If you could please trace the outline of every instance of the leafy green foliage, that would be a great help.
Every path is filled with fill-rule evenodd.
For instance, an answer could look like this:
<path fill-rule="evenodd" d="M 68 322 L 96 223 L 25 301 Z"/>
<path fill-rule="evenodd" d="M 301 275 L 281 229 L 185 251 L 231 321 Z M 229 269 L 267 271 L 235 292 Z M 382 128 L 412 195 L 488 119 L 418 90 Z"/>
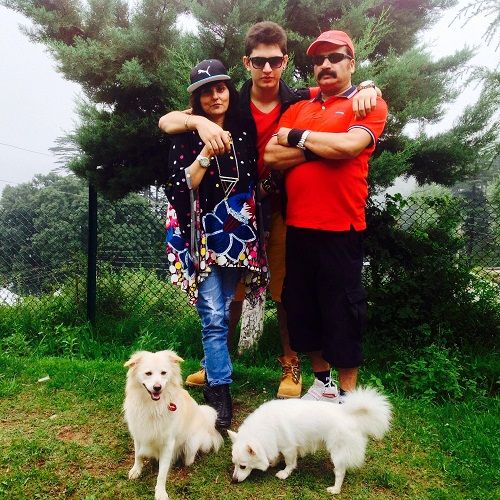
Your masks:
<path fill-rule="evenodd" d="M 480 16 L 488 21 L 489 23 L 484 33 L 484 39 L 487 44 L 489 44 L 494 41 L 499 31 L 500 21 L 500 11 L 496 0 L 470 0 L 466 5 L 462 7 L 453 21 L 462 21 L 462 27 L 469 22 L 472 18 Z M 500 42 L 498 39 L 496 47 L 498 49 Z"/>
<path fill-rule="evenodd" d="M 371 205 L 366 245 L 369 262 L 366 279 L 370 301 L 370 335 L 393 339 L 403 346 L 413 347 L 427 345 L 431 340 L 467 344 L 477 341 L 492 345 L 499 332 L 500 318 L 500 303 L 498 299 L 498 288 L 495 283 L 476 277 L 471 273 L 472 265 L 465 251 L 465 240 L 460 236 L 465 219 L 458 199 L 446 195 L 442 196 L 404 199 L 399 196 L 387 198 L 385 207 Z"/>
<path fill-rule="evenodd" d="M 402 353 L 401 358 L 391 365 L 386 377 L 393 385 L 403 388 L 404 392 L 426 401 L 441 400 L 460 400 L 473 394 L 477 395 L 478 387 L 477 382 L 465 370 L 457 353 L 449 348 L 437 346 L 435 343 L 416 351 Z"/>
<path fill-rule="evenodd" d="M 0 231 L 4 237 L 0 240 L 0 275 L 2 284 L 17 293 L 36 293 L 49 290 L 56 293 L 66 275 L 73 275 L 75 280 L 82 279 L 82 273 L 85 269 L 85 255 L 87 250 L 88 204 L 88 186 L 74 175 L 64 177 L 51 174 L 46 176 L 38 175 L 33 181 L 13 187 L 6 186 L 0 199 Z M 104 200 L 99 201 L 100 218 L 98 228 L 98 244 L 104 258 L 119 260 L 133 250 L 145 260 L 152 260 L 163 254 L 162 242 L 164 230 L 160 220 L 146 199 L 138 195 L 133 195 L 114 204 Z M 145 236 L 142 226 L 149 228 Z M 85 294 L 80 285 L 79 295 Z"/>
<path fill-rule="evenodd" d="M 430 26 L 444 9 L 454 4 L 453 0 L 398 1 L 364 0 L 331 2 L 327 0 L 268 0 L 251 3 L 241 0 L 181 0 L 173 2 L 162 0 L 145 0 L 132 4 L 117 0 L 70 1 L 54 2 L 46 0 L 2 0 L 4 4 L 27 15 L 35 24 L 30 37 L 49 46 L 65 77 L 81 84 L 87 99 L 79 108 L 81 126 L 67 138 L 76 145 L 78 152 L 69 167 L 80 176 L 93 182 L 99 191 L 111 198 L 119 198 L 148 185 L 164 183 L 169 144 L 168 137 L 157 130 L 158 118 L 168 110 L 185 108 L 187 101 L 186 87 L 190 68 L 202 58 L 217 57 L 225 63 L 237 84 L 249 77 L 241 62 L 245 32 L 252 24 L 263 19 L 276 21 L 288 31 L 289 50 L 293 60 L 285 76 L 292 85 L 311 83 L 312 65 L 304 53 L 308 45 L 321 31 L 334 28 L 345 30 L 353 36 L 357 49 L 357 81 L 373 78 L 382 89 L 391 113 L 385 134 L 372 161 L 376 171 L 370 180 L 374 192 L 390 184 L 399 174 L 414 175 L 421 182 L 441 182 L 450 184 L 469 175 L 492 156 L 492 146 L 498 133 L 493 94 L 483 95 L 477 105 L 465 111 L 454 129 L 432 138 L 422 133 L 416 140 L 406 136 L 405 127 L 408 123 L 426 124 L 440 119 L 444 105 L 455 97 L 454 81 L 474 53 L 466 49 L 434 62 L 429 51 L 415 45 L 419 31 Z M 197 35 L 177 31 L 176 19 L 181 12 L 191 14 L 196 20 Z"/>
<path fill-rule="evenodd" d="M 149 349 L 154 350 L 173 348 L 184 356 L 201 358 L 203 354 L 201 345 L 199 320 L 195 308 L 187 304 L 185 295 L 151 270 L 122 268 L 114 271 L 109 264 L 100 266 L 97 284 L 97 323 L 94 330 L 85 321 L 85 284 L 72 279 L 63 284 L 56 295 L 27 296 L 16 306 L 0 305 L 0 350 L 15 355 L 63 356 L 85 359 L 124 357 L 127 350 Z"/>
<path fill-rule="evenodd" d="M 3 284 L 8 284 L 14 292 L 35 292 L 44 289 L 57 287 L 57 283 L 68 270 L 66 266 L 71 260 L 78 261 L 86 249 L 86 231 L 87 223 L 86 194 L 84 184 L 74 176 L 62 178 L 54 174 L 45 176 L 37 175 L 33 181 L 13 187 L 7 186 L 3 191 L 0 201 L 0 229 L 3 237 L 0 241 L 0 274 Z"/>
<path fill-rule="evenodd" d="M 488 191 L 488 196 L 493 207 L 493 209 L 496 214 L 500 214 L 500 173 L 495 180 L 490 184 Z M 493 233 L 497 239 L 500 238 L 500 220 L 495 220 L 493 228 Z M 497 164 L 500 168 L 500 165 L 497 159 Z"/>

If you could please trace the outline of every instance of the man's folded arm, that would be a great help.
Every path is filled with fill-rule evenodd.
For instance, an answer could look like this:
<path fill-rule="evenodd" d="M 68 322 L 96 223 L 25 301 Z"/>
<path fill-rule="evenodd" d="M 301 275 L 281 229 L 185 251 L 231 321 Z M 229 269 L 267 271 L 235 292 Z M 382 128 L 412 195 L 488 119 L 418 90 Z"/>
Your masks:
<path fill-rule="evenodd" d="M 327 159 L 336 159 L 340 160 L 356 158 L 363 150 L 371 145 L 375 139 L 372 133 L 364 128 L 352 128 L 346 133 L 310 132 L 304 144 L 308 150 L 322 158 Z"/>
<path fill-rule="evenodd" d="M 294 147 L 279 145 L 277 136 L 272 136 L 265 149 L 264 156 L 264 163 L 271 168 L 277 170 L 285 170 L 305 161 L 303 150 Z"/>
<path fill-rule="evenodd" d="M 307 137 L 304 144 L 307 150 L 321 158 L 328 159 L 349 159 L 357 157 L 364 149 L 372 144 L 375 138 L 369 130 L 364 128 L 353 128 L 347 132 L 343 133 L 311 132 Z M 290 128 L 281 128 L 277 136 L 273 136 L 265 148 L 264 159 L 265 164 L 274 169 L 279 170 L 284 170 L 306 161 L 311 158 L 306 158 L 303 150 L 289 145 L 287 139 Z"/>

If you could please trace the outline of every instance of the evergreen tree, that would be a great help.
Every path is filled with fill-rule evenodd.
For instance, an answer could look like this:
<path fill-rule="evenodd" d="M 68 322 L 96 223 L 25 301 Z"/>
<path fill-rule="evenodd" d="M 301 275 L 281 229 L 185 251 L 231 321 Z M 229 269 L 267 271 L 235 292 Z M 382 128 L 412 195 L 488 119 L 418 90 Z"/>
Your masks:
<path fill-rule="evenodd" d="M 70 273 L 73 277 L 87 268 L 84 264 L 87 247 L 88 221 L 88 185 L 74 175 L 61 177 L 52 173 L 48 175 L 37 175 L 32 181 L 15 186 L 5 186 L 0 201 L 0 287 L 6 286 L 19 294 L 36 293 L 46 290 L 54 290 Z M 105 261 L 118 266 L 135 266 L 157 262 L 164 254 L 162 240 L 164 229 L 160 218 L 146 198 L 135 194 L 116 202 L 99 199 L 98 245 L 100 262 Z M 66 269 L 68 265 L 76 266 L 70 271 Z"/>
<path fill-rule="evenodd" d="M 71 137 L 80 150 L 69 166 L 79 175 L 94 182 L 98 190 L 115 199 L 148 185 L 164 182 L 169 143 L 167 135 L 158 132 L 157 121 L 164 112 L 186 106 L 189 70 L 199 59 L 217 56 L 230 68 L 237 83 L 247 77 L 241 63 L 244 33 L 253 22 L 268 19 L 281 23 L 289 34 L 289 45 L 294 61 L 286 75 L 290 83 L 311 82 L 312 67 L 304 54 L 309 42 L 322 31 L 328 29 L 343 29 L 353 36 L 357 49 L 357 71 L 354 80 L 375 79 L 382 89 L 390 110 L 388 125 L 371 163 L 370 183 L 373 192 L 390 185 L 398 175 L 414 175 L 419 182 L 436 182 L 450 184 L 474 174 L 498 153 L 498 122 L 492 119 L 498 94 L 485 92 L 477 104 L 466 110 L 453 129 L 433 137 L 425 135 L 423 125 L 439 121 L 445 105 L 452 101 L 458 91 L 452 85 L 473 52 L 464 50 L 438 60 L 433 60 L 429 51 L 416 45 L 417 34 L 432 23 L 454 0 L 383 1 L 379 0 L 266 0 L 250 3 L 245 0 L 141 0 L 132 7 L 125 0 L 1 0 L 3 4 L 25 14 L 35 23 L 29 36 L 48 45 L 65 77 L 82 84 L 86 99 L 79 108 L 82 123 Z M 176 23 L 178 14 L 190 12 L 198 22 L 196 35 L 179 32 Z M 409 138 L 404 129 L 410 123 L 420 124 L 422 131 L 417 138 Z"/>

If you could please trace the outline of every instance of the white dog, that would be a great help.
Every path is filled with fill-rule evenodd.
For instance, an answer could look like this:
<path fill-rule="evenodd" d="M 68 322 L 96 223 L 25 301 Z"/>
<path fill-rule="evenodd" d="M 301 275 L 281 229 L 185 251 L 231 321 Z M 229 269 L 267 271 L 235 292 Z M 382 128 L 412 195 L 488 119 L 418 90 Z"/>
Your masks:
<path fill-rule="evenodd" d="M 213 448 L 216 452 L 224 441 L 215 427 L 216 411 L 208 406 L 199 406 L 182 387 L 180 368 L 181 359 L 174 351 L 164 351 L 153 353 L 145 351 L 135 352 L 125 365 L 128 369 L 124 406 L 125 419 L 134 441 L 135 453 L 135 462 L 129 473 L 129 479 L 139 478 L 143 465 L 143 458 L 155 458 L 160 463 L 155 491 L 155 500 L 168 500 L 168 495 L 165 486 L 169 469 L 172 463 L 182 455 L 187 466 L 192 464 L 198 451 L 208 452 Z"/>
<path fill-rule="evenodd" d="M 324 448 L 328 451 L 335 469 L 335 485 L 326 489 L 329 493 L 336 494 L 340 492 L 346 469 L 361 466 L 364 461 L 366 444 L 369 436 L 380 440 L 389 428 L 391 416 L 391 406 L 386 398 L 373 389 L 366 388 L 353 391 L 346 398 L 343 404 L 296 399 L 270 401 L 262 405 L 245 419 L 237 433 L 228 431 L 232 444 L 232 457 L 234 465 L 233 481 L 240 482 L 247 478 L 253 469 L 266 470 L 271 466 L 275 466 L 283 455 L 286 467 L 275 475 L 281 479 L 286 479 L 297 466 L 297 458 Z"/>

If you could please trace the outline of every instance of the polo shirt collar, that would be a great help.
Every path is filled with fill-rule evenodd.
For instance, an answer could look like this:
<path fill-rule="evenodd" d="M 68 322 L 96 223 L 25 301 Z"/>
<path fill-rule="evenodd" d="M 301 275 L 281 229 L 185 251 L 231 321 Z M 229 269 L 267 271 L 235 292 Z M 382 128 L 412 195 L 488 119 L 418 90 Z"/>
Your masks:
<path fill-rule="evenodd" d="M 335 97 L 341 98 L 345 98 L 349 99 L 353 97 L 357 92 L 357 88 L 355 85 L 351 85 L 345 92 Z M 315 101 L 324 102 L 322 98 L 322 95 L 321 90 L 316 97 L 312 100 Z"/>

